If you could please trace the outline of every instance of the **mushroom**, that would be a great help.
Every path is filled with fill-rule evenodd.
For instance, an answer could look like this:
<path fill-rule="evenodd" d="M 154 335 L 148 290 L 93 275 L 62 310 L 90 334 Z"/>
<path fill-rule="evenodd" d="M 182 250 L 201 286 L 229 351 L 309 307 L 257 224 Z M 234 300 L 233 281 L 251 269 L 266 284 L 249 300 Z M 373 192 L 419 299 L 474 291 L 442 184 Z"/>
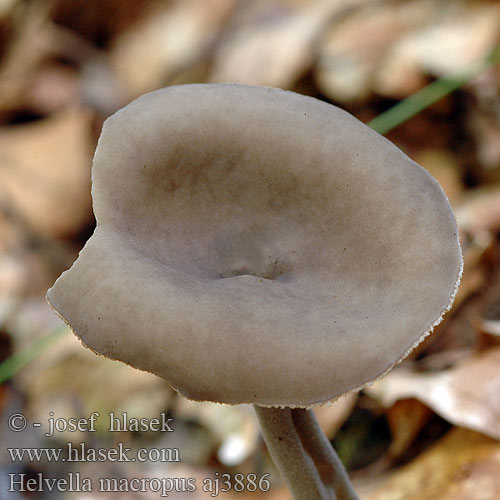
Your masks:
<path fill-rule="evenodd" d="M 92 196 L 98 226 L 70 270 L 63 273 L 46 295 L 52 307 L 90 350 L 162 377 L 188 399 L 233 404 L 254 403 L 271 453 L 297 499 L 356 498 L 338 458 L 315 422 L 310 407 L 363 387 L 398 364 L 433 328 L 451 306 L 460 280 L 462 261 L 456 223 L 445 194 L 432 177 L 387 140 L 344 111 L 319 100 L 277 89 L 230 84 L 195 84 L 169 87 L 144 95 L 106 120 L 94 157 Z"/>

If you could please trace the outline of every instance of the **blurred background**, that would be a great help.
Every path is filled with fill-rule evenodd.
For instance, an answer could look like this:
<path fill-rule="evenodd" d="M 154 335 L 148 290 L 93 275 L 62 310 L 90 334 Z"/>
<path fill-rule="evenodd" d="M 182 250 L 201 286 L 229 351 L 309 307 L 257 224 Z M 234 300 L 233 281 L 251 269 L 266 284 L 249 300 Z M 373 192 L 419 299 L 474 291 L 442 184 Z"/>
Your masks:
<path fill-rule="evenodd" d="M 251 407 L 192 403 L 175 394 L 161 379 L 102 358 L 84 348 L 48 307 L 43 295 L 60 273 L 71 265 L 94 227 L 90 195 L 91 158 L 104 119 L 138 95 L 164 86 L 193 82 L 240 82 L 286 88 L 339 105 L 387 136 L 440 181 L 458 217 L 465 264 L 462 283 L 453 308 L 433 334 L 397 369 L 365 390 L 315 410 L 323 428 L 344 460 L 362 500 L 500 500 L 500 54 L 500 0 L 0 0 L 0 442 L 0 499 L 53 499 L 161 498 L 154 482 L 143 482 L 144 491 L 98 492 L 98 478 L 170 478 L 175 490 L 187 487 L 180 479 L 195 479 L 196 492 L 169 491 L 170 499 L 252 499 L 286 500 L 290 497 L 269 460 Z M 13 447 L 63 448 L 68 442 L 94 449 L 117 447 L 120 442 L 132 449 L 179 449 L 181 462 L 128 463 L 105 461 L 76 463 L 44 459 L 15 460 L 6 450 Z M 7 491 L 10 473 L 25 474 L 17 490 L 31 478 L 90 478 L 93 491 L 29 491 Z M 108 412 L 156 419 L 162 412 L 174 420 L 174 432 L 107 432 Z M 56 432 L 51 438 L 48 419 L 86 418 L 93 412 L 101 413 L 94 432 Z M 269 479 L 269 491 L 237 491 L 236 473 Z M 230 473 L 230 492 L 203 491 L 204 478 L 220 478 Z M 28 426 L 21 433 L 9 430 L 8 417 L 14 414 L 25 414 Z"/>

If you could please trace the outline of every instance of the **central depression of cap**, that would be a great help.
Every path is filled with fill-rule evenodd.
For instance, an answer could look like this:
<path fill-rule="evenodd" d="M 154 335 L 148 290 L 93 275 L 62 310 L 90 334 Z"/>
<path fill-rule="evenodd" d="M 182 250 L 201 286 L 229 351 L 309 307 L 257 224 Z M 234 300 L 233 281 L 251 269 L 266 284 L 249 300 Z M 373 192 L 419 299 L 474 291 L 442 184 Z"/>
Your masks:
<path fill-rule="evenodd" d="M 312 98 L 275 89 L 226 84 L 177 86 L 159 90 L 139 98 L 106 120 L 94 159 L 92 191 L 97 228 L 71 269 L 62 275 L 47 295 L 52 306 L 91 350 L 161 376 L 188 398 L 229 403 L 253 403 L 269 406 L 307 406 L 336 398 L 344 392 L 358 388 L 382 374 L 402 358 L 438 322 L 453 300 L 462 265 L 455 220 L 446 198 L 436 181 L 392 144 L 342 110 Z"/>

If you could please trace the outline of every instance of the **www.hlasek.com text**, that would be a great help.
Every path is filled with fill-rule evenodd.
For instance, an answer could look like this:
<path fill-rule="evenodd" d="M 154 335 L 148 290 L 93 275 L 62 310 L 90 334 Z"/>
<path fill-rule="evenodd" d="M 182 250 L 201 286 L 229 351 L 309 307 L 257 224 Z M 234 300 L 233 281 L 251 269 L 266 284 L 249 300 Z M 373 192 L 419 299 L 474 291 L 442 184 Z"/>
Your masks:
<path fill-rule="evenodd" d="M 141 448 L 134 451 L 120 442 L 116 446 L 107 448 L 96 448 L 90 447 L 84 442 L 77 444 L 67 442 L 64 447 L 54 448 L 8 448 L 7 451 L 12 462 L 21 462 L 25 461 L 34 462 L 120 462 L 181 462 L 180 450 L 176 448 Z"/>

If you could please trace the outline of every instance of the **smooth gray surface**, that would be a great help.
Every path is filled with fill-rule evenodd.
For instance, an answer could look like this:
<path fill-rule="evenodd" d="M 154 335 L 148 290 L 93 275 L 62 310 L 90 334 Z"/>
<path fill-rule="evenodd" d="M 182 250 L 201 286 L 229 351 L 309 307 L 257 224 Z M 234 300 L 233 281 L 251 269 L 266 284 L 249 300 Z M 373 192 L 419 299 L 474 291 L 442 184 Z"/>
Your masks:
<path fill-rule="evenodd" d="M 335 398 L 380 376 L 413 347 L 449 307 L 460 274 L 461 260 L 455 220 L 446 198 L 436 181 L 392 144 L 342 110 L 317 100 L 275 89 L 219 84 L 170 87 L 141 97 L 106 121 L 95 157 L 93 172 L 93 198 L 98 227 L 71 269 L 62 275 L 48 294 L 49 301 L 86 345 L 97 352 L 159 375 L 188 398 L 233 403 L 306 406 Z"/>

